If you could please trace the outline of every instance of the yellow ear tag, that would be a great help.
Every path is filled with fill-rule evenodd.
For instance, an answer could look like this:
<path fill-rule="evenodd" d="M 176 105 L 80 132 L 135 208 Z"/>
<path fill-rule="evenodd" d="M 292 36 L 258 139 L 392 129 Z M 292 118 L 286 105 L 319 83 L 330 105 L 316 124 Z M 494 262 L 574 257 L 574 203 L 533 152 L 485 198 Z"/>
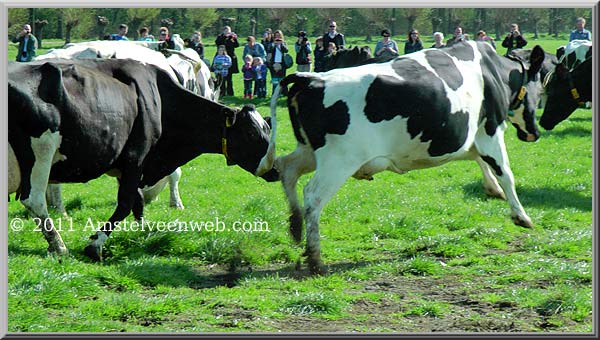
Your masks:
<path fill-rule="evenodd" d="M 580 98 L 580 96 L 576 88 L 572 88 L 571 91 L 571 93 L 574 99 L 576 100 Z"/>
<path fill-rule="evenodd" d="M 522 86 L 517 97 L 520 101 L 523 100 L 524 97 L 526 93 L 526 88 L 523 86 Z"/>
<path fill-rule="evenodd" d="M 227 140 L 226 138 L 222 138 L 222 151 L 224 156 L 228 159 L 229 157 L 227 147 Z"/>

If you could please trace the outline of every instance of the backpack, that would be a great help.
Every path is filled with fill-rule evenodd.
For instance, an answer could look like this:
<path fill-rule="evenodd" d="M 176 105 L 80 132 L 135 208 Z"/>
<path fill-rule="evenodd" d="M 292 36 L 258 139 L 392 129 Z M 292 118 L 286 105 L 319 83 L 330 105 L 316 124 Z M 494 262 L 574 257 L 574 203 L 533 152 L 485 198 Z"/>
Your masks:
<path fill-rule="evenodd" d="M 294 63 L 293 60 L 293 59 L 290 55 L 286 53 L 283 57 L 283 63 L 286 69 L 288 69 L 292 67 Z"/>

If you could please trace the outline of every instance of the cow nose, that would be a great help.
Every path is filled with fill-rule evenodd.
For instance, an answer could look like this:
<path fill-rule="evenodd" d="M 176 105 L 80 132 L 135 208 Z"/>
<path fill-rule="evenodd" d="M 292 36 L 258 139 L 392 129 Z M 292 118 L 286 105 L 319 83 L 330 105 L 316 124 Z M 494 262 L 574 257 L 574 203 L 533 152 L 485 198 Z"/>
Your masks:
<path fill-rule="evenodd" d="M 538 135 L 532 134 L 528 134 L 527 137 L 527 141 L 529 142 L 533 142 L 538 141 L 536 140 L 540 137 Z"/>

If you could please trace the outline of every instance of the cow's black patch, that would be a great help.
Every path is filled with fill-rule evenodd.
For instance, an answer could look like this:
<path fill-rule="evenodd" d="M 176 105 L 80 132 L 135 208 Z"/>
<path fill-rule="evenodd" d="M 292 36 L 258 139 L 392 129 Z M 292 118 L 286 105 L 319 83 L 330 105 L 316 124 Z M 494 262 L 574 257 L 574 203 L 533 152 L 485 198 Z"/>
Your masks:
<path fill-rule="evenodd" d="M 471 45 L 464 43 L 459 43 L 449 48 L 443 50 L 450 55 L 455 57 L 459 60 L 464 61 L 474 61 L 475 57 L 474 51 Z"/>
<path fill-rule="evenodd" d="M 451 89 L 455 91 L 462 85 L 463 81 L 463 77 L 451 58 L 446 54 L 439 50 L 429 50 L 425 52 L 426 60 L 436 72 L 438 76 L 442 78 Z"/>
<path fill-rule="evenodd" d="M 343 135 L 347 130 L 350 120 L 349 113 L 349 109 L 346 103 L 340 100 L 325 109 L 323 104 L 324 94 L 324 81 L 313 79 L 297 77 L 293 79 L 293 85 L 288 95 L 288 105 L 290 117 L 296 139 L 301 143 L 306 144 L 306 142 L 300 131 L 302 129 L 306 134 L 313 149 L 316 150 L 325 145 L 325 134 L 334 134 Z M 298 106 L 301 111 L 296 111 Z"/>
<path fill-rule="evenodd" d="M 503 173 L 500 167 L 497 163 L 495 159 L 489 156 L 486 156 L 482 155 L 481 157 L 485 162 L 489 164 L 492 169 L 493 169 L 497 176 L 501 176 L 504 174 Z"/>
<path fill-rule="evenodd" d="M 376 123 L 393 119 L 397 116 L 408 118 L 407 129 L 412 139 L 421 134 L 421 142 L 431 141 L 428 151 L 431 156 L 438 156 L 449 153 L 455 152 L 465 143 L 468 131 L 468 121 L 469 113 L 461 112 L 450 113 L 451 105 L 447 97 L 442 81 L 429 71 L 413 60 L 407 59 L 400 59 L 393 63 L 394 70 L 406 80 L 400 80 L 391 76 L 382 75 L 377 76 L 367 91 L 365 113 L 370 122 Z"/>

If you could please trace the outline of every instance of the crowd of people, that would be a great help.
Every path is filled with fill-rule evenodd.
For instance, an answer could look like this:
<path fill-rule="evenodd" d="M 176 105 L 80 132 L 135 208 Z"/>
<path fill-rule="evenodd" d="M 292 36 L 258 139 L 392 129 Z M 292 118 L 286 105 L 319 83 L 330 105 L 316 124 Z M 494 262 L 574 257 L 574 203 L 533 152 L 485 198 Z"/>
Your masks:
<path fill-rule="evenodd" d="M 259 43 L 255 36 L 248 36 L 242 52 L 243 65 L 241 71 L 244 84 L 244 99 L 267 98 L 267 76 L 270 75 L 273 92 L 294 63 L 282 31 L 266 28 Z M 201 59 L 207 62 L 214 73 L 220 88 L 221 96 L 234 96 L 233 75 L 240 73 L 237 56 L 235 51 L 240 45 L 237 34 L 233 32 L 230 26 L 225 26 L 214 42 L 218 49 L 212 60 L 206 59 L 201 31 L 194 31 L 189 38 L 184 40 L 185 46 L 197 52 Z M 346 46 L 345 36 L 337 30 L 337 23 L 331 20 L 327 25 L 327 32 L 317 38 L 313 47 L 305 31 L 299 31 L 294 46 L 296 70 L 300 72 L 311 72 L 321 72 L 325 71 L 325 57 Z M 31 61 L 36 55 L 37 42 L 29 24 L 25 24 L 22 31 L 11 41 L 19 44 L 16 60 L 20 62 Z M 384 28 L 381 32 L 381 39 L 377 42 L 374 52 L 374 57 L 391 58 L 400 55 L 398 43 L 392 39 L 390 30 Z M 519 25 L 512 23 L 510 30 L 500 45 L 506 48 L 506 56 L 513 50 L 525 47 L 528 42 L 519 30 Z M 457 26 L 451 37 L 444 42 L 444 34 L 438 31 L 433 34 L 434 43 L 430 48 L 441 48 L 451 46 L 462 41 L 470 40 L 469 35 L 464 32 L 463 27 Z M 138 41 L 155 41 L 164 42 L 166 48 L 175 49 L 175 43 L 167 27 L 160 27 L 158 39 L 151 35 L 148 27 L 141 27 L 138 32 Z M 404 46 L 404 55 L 424 49 L 418 29 L 412 29 L 408 33 Z M 591 32 L 585 29 L 585 18 L 577 18 L 576 29 L 571 31 L 569 40 L 591 40 Z M 117 33 L 106 35 L 106 40 L 128 40 L 128 26 L 120 23 Z M 496 48 L 495 39 L 487 35 L 485 31 L 481 30 L 475 34 L 475 40 L 487 42 Z M 282 91 L 283 96 L 288 95 L 285 87 Z"/>

